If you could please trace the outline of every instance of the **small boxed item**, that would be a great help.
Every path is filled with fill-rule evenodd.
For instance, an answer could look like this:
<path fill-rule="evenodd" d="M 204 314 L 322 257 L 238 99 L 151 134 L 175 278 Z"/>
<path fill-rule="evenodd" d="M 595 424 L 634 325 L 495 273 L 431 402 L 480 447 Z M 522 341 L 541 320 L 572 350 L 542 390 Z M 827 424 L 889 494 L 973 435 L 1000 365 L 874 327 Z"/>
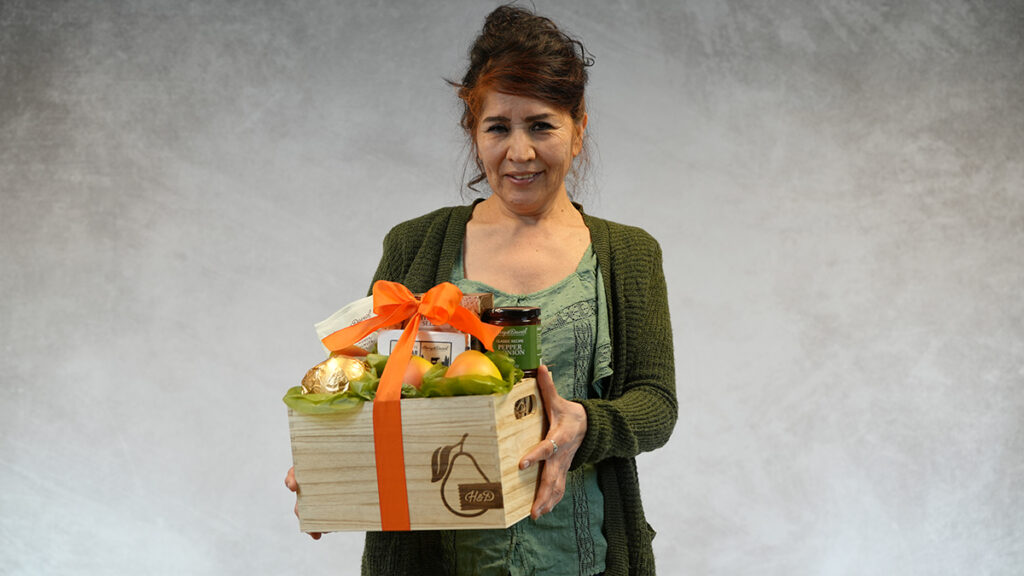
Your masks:
<path fill-rule="evenodd" d="M 469 349 L 468 335 L 457 331 L 419 330 L 412 349 L 412 354 L 423 357 L 433 364 L 442 364 L 448 366 L 455 357 Z M 377 342 L 378 352 L 383 355 L 389 355 L 393 352 L 404 330 L 390 329 L 379 331 Z"/>

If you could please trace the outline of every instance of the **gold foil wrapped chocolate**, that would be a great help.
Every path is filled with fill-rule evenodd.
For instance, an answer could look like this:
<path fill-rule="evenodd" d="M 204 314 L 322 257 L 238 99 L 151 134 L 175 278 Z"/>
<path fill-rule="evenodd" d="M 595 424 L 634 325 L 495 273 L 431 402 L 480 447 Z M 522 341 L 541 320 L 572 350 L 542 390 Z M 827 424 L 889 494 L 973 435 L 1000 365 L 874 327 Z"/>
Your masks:
<path fill-rule="evenodd" d="M 347 391 L 351 381 L 360 377 L 370 368 L 368 364 L 360 358 L 338 355 L 333 355 L 326 360 L 316 365 L 307 372 L 302 381 L 302 390 L 304 394 L 316 393 L 321 394 L 335 394 Z"/>

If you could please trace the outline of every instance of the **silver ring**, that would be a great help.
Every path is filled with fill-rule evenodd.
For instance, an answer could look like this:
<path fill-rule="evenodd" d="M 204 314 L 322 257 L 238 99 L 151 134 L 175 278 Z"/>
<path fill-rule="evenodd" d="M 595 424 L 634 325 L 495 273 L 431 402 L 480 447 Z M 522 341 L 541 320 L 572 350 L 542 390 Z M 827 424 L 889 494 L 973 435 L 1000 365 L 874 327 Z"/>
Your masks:
<path fill-rule="evenodd" d="M 552 456 L 556 454 L 557 454 L 559 447 L 556 442 L 552 439 L 549 438 L 549 440 L 553 446 L 553 449 Z"/>

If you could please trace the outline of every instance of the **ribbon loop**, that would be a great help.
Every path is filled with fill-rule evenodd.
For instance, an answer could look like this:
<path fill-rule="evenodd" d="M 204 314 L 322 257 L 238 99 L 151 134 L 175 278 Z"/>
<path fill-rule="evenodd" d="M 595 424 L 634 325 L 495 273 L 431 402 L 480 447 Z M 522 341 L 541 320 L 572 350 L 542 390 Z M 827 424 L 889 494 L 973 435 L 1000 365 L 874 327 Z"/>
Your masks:
<path fill-rule="evenodd" d="M 454 312 L 461 307 L 462 292 L 453 284 L 445 282 L 436 286 L 425 293 L 419 307 L 419 313 L 436 326 L 449 324 L 449 319 Z"/>

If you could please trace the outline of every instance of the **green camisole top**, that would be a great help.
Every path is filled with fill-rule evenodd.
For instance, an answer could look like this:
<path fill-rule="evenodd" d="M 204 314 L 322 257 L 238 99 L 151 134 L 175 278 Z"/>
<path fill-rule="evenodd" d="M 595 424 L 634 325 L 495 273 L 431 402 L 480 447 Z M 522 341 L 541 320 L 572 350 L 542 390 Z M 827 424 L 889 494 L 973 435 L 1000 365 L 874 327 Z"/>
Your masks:
<path fill-rule="evenodd" d="M 528 517 L 507 529 L 455 531 L 457 574 L 481 576 L 557 575 L 574 574 L 588 576 L 603 573 L 605 566 L 606 542 L 602 533 L 603 501 L 594 466 L 587 465 L 568 473 L 565 495 L 552 511 L 535 521 Z M 600 397 L 604 379 L 611 375 L 611 344 L 604 287 L 595 253 L 589 246 L 575 272 L 556 284 L 540 291 L 524 295 L 506 293 L 479 282 L 466 279 L 461 254 L 455 263 L 450 281 L 466 293 L 493 292 L 495 306 L 533 306 L 541 308 L 541 337 L 542 361 L 551 370 L 558 393 L 566 399 Z"/>

